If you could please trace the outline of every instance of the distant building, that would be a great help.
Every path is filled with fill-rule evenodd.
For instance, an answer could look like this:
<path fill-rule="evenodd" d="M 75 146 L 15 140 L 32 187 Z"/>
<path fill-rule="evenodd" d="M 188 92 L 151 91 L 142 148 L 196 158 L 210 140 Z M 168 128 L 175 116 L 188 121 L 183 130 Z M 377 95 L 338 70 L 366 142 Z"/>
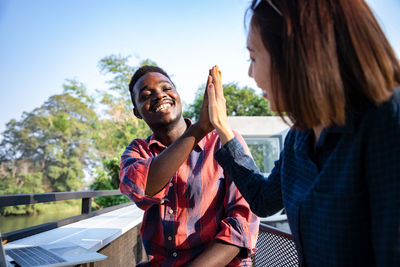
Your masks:
<path fill-rule="evenodd" d="M 275 161 L 279 158 L 279 154 L 283 147 L 284 139 L 290 127 L 290 126 L 283 121 L 280 117 L 276 116 L 231 116 L 233 117 L 228 117 L 228 119 L 232 128 L 243 136 L 248 146 L 257 165 L 264 174 L 269 174 L 273 167 Z"/>

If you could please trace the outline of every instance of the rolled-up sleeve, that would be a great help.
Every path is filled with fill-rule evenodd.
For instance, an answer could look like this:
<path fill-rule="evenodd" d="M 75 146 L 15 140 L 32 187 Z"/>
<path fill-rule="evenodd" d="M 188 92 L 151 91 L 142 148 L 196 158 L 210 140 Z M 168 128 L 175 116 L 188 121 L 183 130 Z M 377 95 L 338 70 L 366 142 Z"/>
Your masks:
<path fill-rule="evenodd" d="M 255 214 L 251 212 L 249 205 L 243 197 L 235 185 L 231 176 L 226 171 L 225 173 L 226 181 L 226 193 L 224 201 L 224 204 L 226 212 L 226 218 L 220 222 L 221 229 L 216 238 L 222 241 L 246 249 L 241 251 L 237 258 L 242 259 L 248 258 L 250 256 L 254 253 L 258 234 L 259 224 L 259 219 Z M 248 155 L 250 154 L 248 147 L 241 136 L 235 133 L 236 134 L 236 138 L 241 144 Z"/>
<path fill-rule="evenodd" d="M 258 217 L 251 212 L 248 205 L 238 191 L 234 193 L 229 193 L 229 197 L 227 194 L 227 198 L 231 197 L 236 199 L 235 201 L 231 201 L 227 206 L 228 209 L 227 212 L 228 217 L 222 220 L 220 224 L 221 229 L 215 238 L 221 241 L 246 249 L 239 253 L 238 257 L 244 259 L 249 257 L 255 252 L 255 248 L 258 234 L 259 225 L 259 221 Z"/>
<path fill-rule="evenodd" d="M 148 209 L 152 205 L 157 204 L 161 204 L 168 201 L 165 197 L 168 191 L 168 184 L 159 192 L 153 196 L 149 196 L 145 194 L 145 190 L 146 186 L 149 169 L 153 158 L 150 152 L 148 154 L 148 149 L 144 149 L 140 141 L 134 140 L 125 150 L 121 157 L 119 177 L 120 179 L 120 192 L 130 198 L 140 208 L 144 210 Z"/>

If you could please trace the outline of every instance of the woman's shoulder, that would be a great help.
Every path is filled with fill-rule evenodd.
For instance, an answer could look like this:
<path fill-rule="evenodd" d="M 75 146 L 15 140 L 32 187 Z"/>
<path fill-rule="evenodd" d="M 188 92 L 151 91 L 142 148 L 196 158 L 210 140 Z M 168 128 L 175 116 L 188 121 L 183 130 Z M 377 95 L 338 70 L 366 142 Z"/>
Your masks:
<path fill-rule="evenodd" d="M 372 135 L 384 135 L 388 134 L 391 135 L 396 134 L 400 134 L 400 89 L 395 89 L 390 99 L 384 102 L 379 105 L 375 105 L 366 110 L 361 116 L 363 118 L 361 124 L 361 128 L 367 129 L 368 132 Z"/>
<path fill-rule="evenodd" d="M 389 109 L 395 116 L 396 114 L 398 118 L 400 114 L 400 87 L 395 89 L 393 95 L 389 101 L 388 100 L 389 105 Z"/>
<path fill-rule="evenodd" d="M 397 116 L 400 110 L 400 87 L 395 89 L 394 89 L 393 93 L 390 99 L 382 104 L 383 111 L 384 110 L 392 113 Z"/>
<path fill-rule="evenodd" d="M 366 115 L 370 122 L 374 122 L 380 124 L 389 126 L 393 126 L 395 125 L 400 126 L 400 88 L 398 88 L 393 91 L 393 94 L 390 99 L 368 110 Z"/>

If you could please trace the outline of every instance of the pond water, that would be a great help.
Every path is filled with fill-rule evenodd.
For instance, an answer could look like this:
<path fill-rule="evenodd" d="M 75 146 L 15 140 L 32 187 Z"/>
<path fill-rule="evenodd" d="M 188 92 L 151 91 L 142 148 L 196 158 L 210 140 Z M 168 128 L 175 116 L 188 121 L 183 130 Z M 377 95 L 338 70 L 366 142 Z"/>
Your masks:
<path fill-rule="evenodd" d="M 45 213 L 29 216 L 30 215 L 10 216 L 0 216 L 0 229 L 1 233 L 5 233 L 25 228 L 41 224 L 58 220 L 78 215 L 80 214 L 80 209 L 79 208 L 75 209 L 71 209 L 62 211 L 61 212 Z"/>

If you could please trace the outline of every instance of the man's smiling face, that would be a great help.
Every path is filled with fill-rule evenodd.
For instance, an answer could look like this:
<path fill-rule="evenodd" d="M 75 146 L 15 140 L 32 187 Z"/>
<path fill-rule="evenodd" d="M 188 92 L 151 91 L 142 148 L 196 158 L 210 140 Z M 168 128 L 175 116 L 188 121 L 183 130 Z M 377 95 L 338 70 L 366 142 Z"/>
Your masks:
<path fill-rule="evenodd" d="M 160 73 L 156 72 L 149 72 L 141 77 L 136 83 L 133 89 L 135 103 L 134 112 L 136 116 L 143 118 L 146 123 L 152 128 L 170 124 L 179 120 L 182 115 L 182 109 L 180 97 L 171 81 L 167 77 Z"/>

